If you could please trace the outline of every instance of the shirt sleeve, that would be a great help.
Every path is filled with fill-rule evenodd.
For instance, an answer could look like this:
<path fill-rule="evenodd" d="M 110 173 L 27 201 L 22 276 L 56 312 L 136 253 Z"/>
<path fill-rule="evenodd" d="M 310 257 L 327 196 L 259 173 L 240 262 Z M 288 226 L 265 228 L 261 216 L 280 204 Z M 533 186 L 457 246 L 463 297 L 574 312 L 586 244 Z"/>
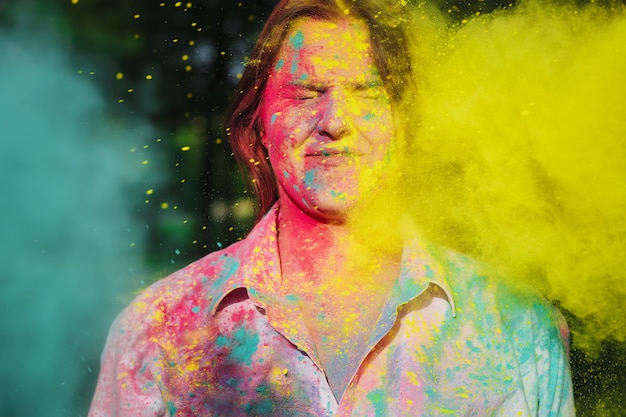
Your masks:
<path fill-rule="evenodd" d="M 101 369 L 88 417 L 148 417 L 165 416 L 166 412 L 159 385 L 159 376 L 155 369 L 162 355 L 157 344 L 150 341 L 146 330 L 147 326 L 142 318 L 141 311 L 135 303 L 122 312 L 115 321 L 110 330 L 101 360 Z"/>
<path fill-rule="evenodd" d="M 555 309 L 549 312 L 549 321 L 538 317 L 534 324 L 540 328 L 537 332 L 538 336 L 535 341 L 535 353 L 539 394 L 538 409 L 538 416 L 543 417 L 575 417 L 575 412 L 571 374 L 569 363 L 569 330 L 565 318 Z"/>

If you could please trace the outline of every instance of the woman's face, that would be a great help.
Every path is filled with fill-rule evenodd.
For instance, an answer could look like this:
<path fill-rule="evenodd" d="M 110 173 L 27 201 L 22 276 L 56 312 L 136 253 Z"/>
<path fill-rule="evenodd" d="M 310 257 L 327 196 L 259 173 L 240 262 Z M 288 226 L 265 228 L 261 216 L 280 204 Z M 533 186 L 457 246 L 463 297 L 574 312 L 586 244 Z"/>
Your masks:
<path fill-rule="evenodd" d="M 349 209 L 374 192 L 384 174 L 395 132 L 391 107 L 384 86 L 373 59 L 368 27 L 360 21 L 348 19 L 337 22 L 303 19 L 295 25 L 282 46 L 264 91 L 261 118 L 263 143 L 268 150 L 269 158 L 277 178 L 280 197 L 283 201 L 287 198 L 306 213 L 329 220 L 343 220 Z"/>

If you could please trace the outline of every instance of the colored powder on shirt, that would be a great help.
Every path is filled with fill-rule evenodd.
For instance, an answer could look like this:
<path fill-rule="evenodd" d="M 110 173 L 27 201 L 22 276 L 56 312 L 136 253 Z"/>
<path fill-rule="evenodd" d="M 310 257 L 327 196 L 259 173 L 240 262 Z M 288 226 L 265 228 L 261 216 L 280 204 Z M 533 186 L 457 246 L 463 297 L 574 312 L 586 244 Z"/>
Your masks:
<path fill-rule="evenodd" d="M 252 357 L 257 351 L 259 340 L 259 335 L 249 331 L 243 326 L 234 332 L 233 337 L 233 345 L 230 357 L 236 362 L 245 364 L 248 366 L 252 366 Z"/>
<path fill-rule="evenodd" d="M 220 257 L 220 258 L 220 262 L 223 262 L 224 267 L 221 271 L 221 273 L 213 283 L 213 286 L 218 287 L 224 285 L 224 283 L 230 279 L 239 267 L 239 261 L 230 257 L 224 256 Z"/>
<path fill-rule="evenodd" d="M 173 416 L 176 415 L 177 408 L 172 401 L 167 403 L 168 409 L 168 413 Z"/>
<path fill-rule="evenodd" d="M 626 15 L 623 6 L 612 8 L 589 5 L 584 7 L 540 5 L 531 0 L 511 8 L 477 16 L 455 25 L 426 7 L 418 8 L 412 30 L 416 94 L 409 94 L 397 113 L 408 122 L 402 127 L 407 141 L 399 142 L 384 185 L 378 185 L 375 201 L 353 215 L 352 221 L 361 240 L 375 249 L 394 250 L 401 246 L 405 214 L 409 213 L 427 239 L 461 251 L 501 269 L 514 286 L 538 289 L 582 321 L 572 328 L 576 347 L 592 352 L 606 339 L 626 340 L 623 305 L 625 296 L 626 246 L 626 120 L 623 113 L 626 103 Z"/>
<path fill-rule="evenodd" d="M 376 417 L 382 417 L 387 415 L 386 404 L 385 392 L 379 389 L 377 389 L 372 391 L 367 395 L 367 399 L 372 402 Z"/>

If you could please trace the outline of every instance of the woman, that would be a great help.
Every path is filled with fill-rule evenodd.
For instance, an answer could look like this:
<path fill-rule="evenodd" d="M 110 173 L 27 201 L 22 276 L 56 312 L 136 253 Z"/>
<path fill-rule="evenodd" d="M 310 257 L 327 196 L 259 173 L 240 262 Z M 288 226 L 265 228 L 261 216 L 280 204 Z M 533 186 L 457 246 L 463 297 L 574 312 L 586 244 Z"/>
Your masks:
<path fill-rule="evenodd" d="M 478 263 L 450 250 L 425 243 L 406 226 L 401 249 L 379 250 L 358 238 L 349 226 L 351 214 L 375 200 L 403 138 L 398 115 L 403 92 L 410 87 L 410 58 L 398 10 L 368 1 L 325 1 L 283 0 L 277 5 L 261 34 L 245 72 L 231 112 L 230 136 L 237 158 L 250 176 L 258 197 L 260 220 L 244 241 L 209 255 L 148 288 L 115 321 L 103 356 L 102 369 L 89 416 L 223 416 L 267 416 L 534 415 L 573 415 L 571 385 L 566 353 L 565 325 L 552 307 L 533 297 L 516 296 L 499 285 Z"/>

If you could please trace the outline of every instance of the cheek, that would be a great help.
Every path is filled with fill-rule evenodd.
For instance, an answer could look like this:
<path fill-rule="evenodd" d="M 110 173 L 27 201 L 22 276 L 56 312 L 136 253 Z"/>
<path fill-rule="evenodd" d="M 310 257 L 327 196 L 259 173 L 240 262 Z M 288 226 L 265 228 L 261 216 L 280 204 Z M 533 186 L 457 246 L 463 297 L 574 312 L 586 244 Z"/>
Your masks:
<path fill-rule="evenodd" d="M 268 115 L 267 120 L 264 124 L 268 135 L 268 144 L 284 150 L 297 147 L 312 134 L 317 124 L 317 111 L 304 108 L 295 108 L 284 107 L 282 111 L 277 111 Z"/>
<path fill-rule="evenodd" d="M 279 160 L 272 162 L 276 177 L 277 182 L 286 190 L 294 191 L 298 193 L 302 192 L 302 188 L 298 179 L 301 175 L 299 174 L 301 170 L 296 167 L 293 161 L 286 156 L 282 155 L 278 155 Z M 270 160 L 272 159 L 270 155 Z"/>
<path fill-rule="evenodd" d="M 392 141 L 395 135 L 395 129 L 394 120 L 391 111 L 379 111 L 373 110 L 363 115 L 359 120 L 360 129 L 368 139 L 370 142 L 374 142 L 382 144 L 386 144 Z"/>
<path fill-rule="evenodd" d="M 382 131 L 391 126 L 393 120 L 391 108 L 387 100 L 379 99 L 370 100 L 357 97 L 347 101 L 346 105 L 347 111 L 353 121 L 359 126 L 361 130 L 374 131 Z"/>

